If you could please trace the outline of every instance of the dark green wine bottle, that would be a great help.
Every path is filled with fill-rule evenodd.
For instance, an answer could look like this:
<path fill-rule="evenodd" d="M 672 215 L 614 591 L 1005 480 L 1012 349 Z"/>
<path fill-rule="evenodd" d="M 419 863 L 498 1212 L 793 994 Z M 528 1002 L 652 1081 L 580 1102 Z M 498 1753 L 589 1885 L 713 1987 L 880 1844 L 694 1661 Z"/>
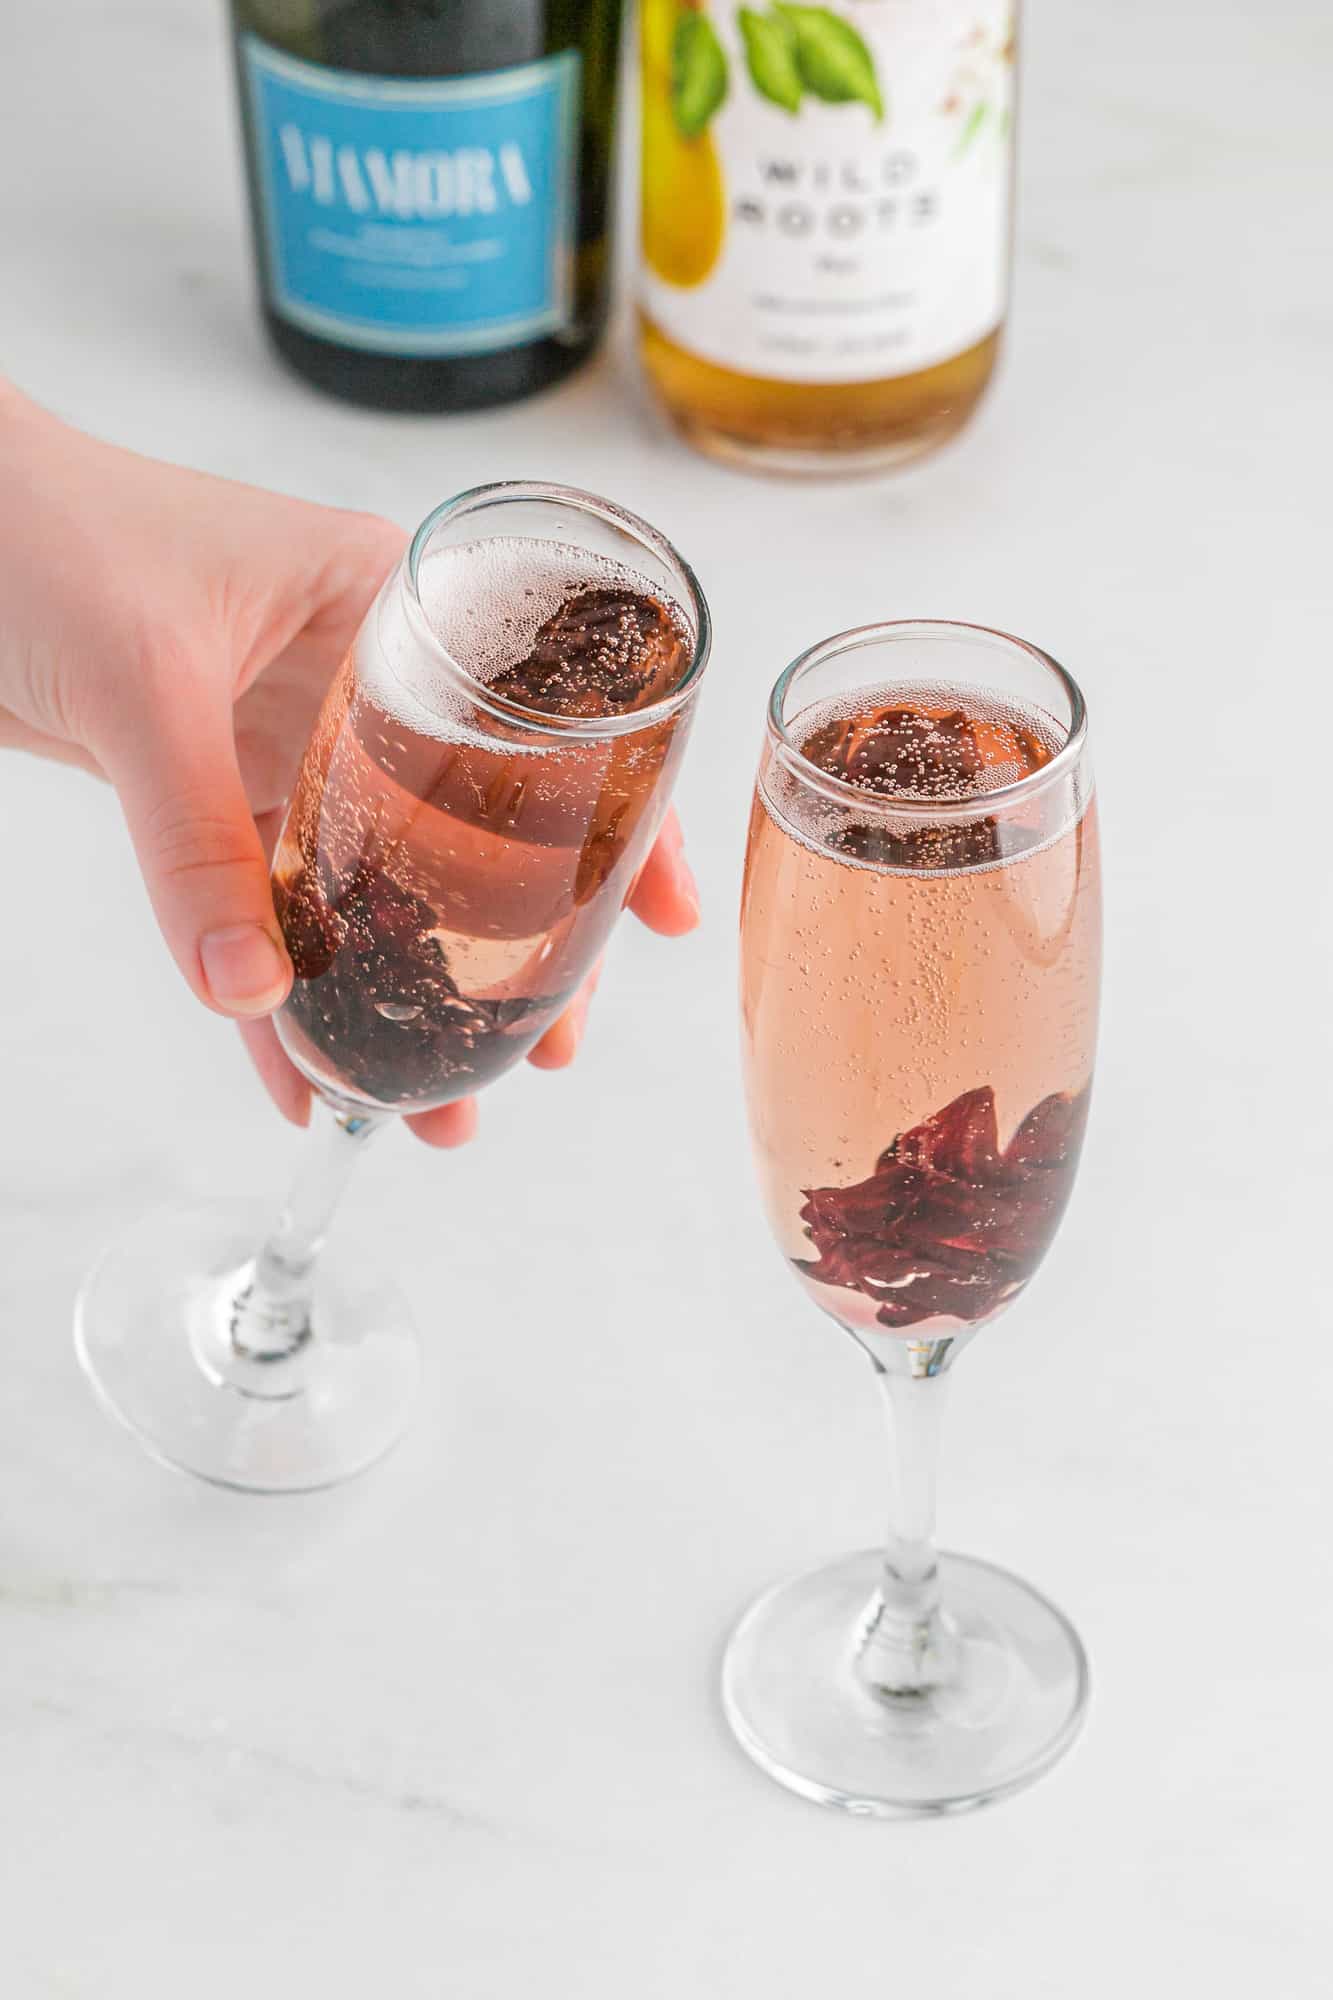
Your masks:
<path fill-rule="evenodd" d="M 529 394 L 571 373 L 595 346 L 606 318 L 614 126 L 622 0 L 232 0 L 238 77 L 260 296 L 267 327 L 280 355 L 316 386 L 352 401 L 395 410 L 443 411 L 475 408 Z"/>

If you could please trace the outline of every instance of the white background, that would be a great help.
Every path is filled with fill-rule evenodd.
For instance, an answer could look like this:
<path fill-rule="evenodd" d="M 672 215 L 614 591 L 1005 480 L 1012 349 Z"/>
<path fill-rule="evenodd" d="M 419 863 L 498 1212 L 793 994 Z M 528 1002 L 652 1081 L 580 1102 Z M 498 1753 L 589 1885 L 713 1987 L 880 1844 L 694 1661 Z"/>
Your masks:
<path fill-rule="evenodd" d="M 696 560 L 714 602 L 719 643 L 681 796 L 708 909 L 703 931 L 675 947 L 623 928 L 577 1072 L 515 1075 L 495 1090 L 471 1154 L 433 1157 L 397 1134 L 366 1162 L 341 1227 L 402 1273 L 429 1332 L 429 1377 L 409 1443 L 358 1487 L 310 1500 L 253 1502 L 160 1471 L 91 1404 L 68 1343 L 76 1279 L 108 1234 L 175 1190 L 280 1189 L 297 1142 L 267 1109 L 228 1029 L 192 1005 L 156 940 L 112 800 L 74 773 L 0 762 L 5 1153 L 0 1261 L 0 1920 L 6 1999 L 269 1995 L 678 2000 L 935 1992 L 990 2000 L 1327 1991 L 1329 1742 L 1330 1078 L 1328 601 L 1328 20 L 1306 0 L 1038 0 L 1029 20 L 1016 302 L 1003 379 L 966 438 L 896 481 L 808 489 L 756 483 L 691 458 L 639 407 L 621 350 L 543 401 L 468 420 L 389 420 L 320 401 L 268 358 L 253 314 L 222 10 L 201 0 L 66 0 L 6 10 L 0 136 L 0 356 L 18 380 L 70 419 L 139 449 L 413 522 L 444 494 L 484 479 L 547 475 L 601 488 L 654 517 Z M 1057 1248 L 1027 1301 L 959 1367 L 946 1451 L 945 1540 L 1019 1567 L 1074 1614 L 1093 1654 L 1096 1705 L 1072 1757 L 1036 1789 L 978 1816 L 925 1826 L 853 1823 L 787 1797 L 732 1749 L 713 1692 L 722 1636 L 749 1595 L 778 1574 L 875 1537 L 882 1493 L 877 1415 L 863 1365 L 803 1301 L 767 1237 L 751 1182 L 736 1075 L 732 939 L 746 800 L 765 689 L 798 645 L 870 617 L 936 614 L 989 621 L 1033 637 L 1072 666 L 1091 700 L 1105 814 L 1110 952 L 1101 1072 L 1082 1180 Z"/>

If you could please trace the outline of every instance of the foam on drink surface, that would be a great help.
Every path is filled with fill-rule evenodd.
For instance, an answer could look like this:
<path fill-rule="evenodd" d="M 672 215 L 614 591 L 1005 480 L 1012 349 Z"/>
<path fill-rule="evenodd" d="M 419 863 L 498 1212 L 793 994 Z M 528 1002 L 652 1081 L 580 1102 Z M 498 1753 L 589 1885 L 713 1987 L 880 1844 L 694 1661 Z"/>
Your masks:
<path fill-rule="evenodd" d="M 278 1030 L 307 1075 L 370 1102 L 403 1107 L 448 1101 L 508 1068 L 559 1014 L 599 949 L 645 851 L 678 725 L 655 706 L 685 677 L 694 647 L 681 609 L 644 575 L 572 546 L 507 537 L 434 552 L 420 564 L 418 615 L 395 579 L 383 592 L 313 739 L 278 855 L 275 896 L 296 979 Z M 585 731 L 542 730 L 543 714 L 587 722 Z M 600 731 L 599 718 L 630 717 L 628 729 Z"/>
<path fill-rule="evenodd" d="M 687 671 L 693 646 L 683 611 L 658 584 L 624 564 L 571 545 L 513 537 L 498 537 L 429 552 L 419 565 L 418 595 L 429 630 L 463 674 L 516 705 L 537 713 L 590 721 L 650 707 L 671 693 Z M 361 691 L 388 714 L 422 736 L 484 741 L 467 690 L 423 648 L 395 591 L 389 590 L 358 646 L 356 666 Z"/>

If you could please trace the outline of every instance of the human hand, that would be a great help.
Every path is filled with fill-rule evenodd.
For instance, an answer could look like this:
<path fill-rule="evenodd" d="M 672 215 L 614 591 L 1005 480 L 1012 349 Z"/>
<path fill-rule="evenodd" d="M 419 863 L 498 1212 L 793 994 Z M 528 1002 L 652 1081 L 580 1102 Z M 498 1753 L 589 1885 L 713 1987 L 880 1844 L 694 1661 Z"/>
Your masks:
<path fill-rule="evenodd" d="M 0 743 L 77 765 L 109 780 L 117 790 L 162 935 L 193 992 L 205 1005 L 239 1021 L 252 1057 L 279 1110 L 299 1124 L 309 1116 L 310 1089 L 283 1053 L 268 1017 L 286 996 L 293 976 L 273 907 L 267 862 L 283 807 L 324 693 L 382 579 L 403 552 L 403 531 L 373 516 L 331 509 L 139 457 L 74 431 L 0 382 L 0 511 L 8 523 L 0 557 L 6 623 L 0 635 Z M 697 897 L 672 814 L 636 884 L 629 907 L 664 936 L 682 934 L 698 921 Z M 576 1052 L 596 974 L 528 1057 L 539 1068 L 562 1068 Z M 430 1144 L 461 1144 L 475 1129 L 475 1106 L 464 1100 L 405 1121 Z"/>

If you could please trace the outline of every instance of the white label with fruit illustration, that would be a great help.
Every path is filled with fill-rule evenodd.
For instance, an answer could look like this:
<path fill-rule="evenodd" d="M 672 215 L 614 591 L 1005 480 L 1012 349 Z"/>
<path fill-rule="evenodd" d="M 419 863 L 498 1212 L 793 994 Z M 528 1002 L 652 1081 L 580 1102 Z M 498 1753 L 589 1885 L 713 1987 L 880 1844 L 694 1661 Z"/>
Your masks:
<path fill-rule="evenodd" d="M 880 379 L 926 369 L 974 346 L 1000 323 L 1005 307 L 1011 186 L 1014 0 L 840 0 L 836 7 L 643 0 L 643 229 L 642 306 L 666 337 L 704 360 L 752 377 L 828 383 Z"/>

